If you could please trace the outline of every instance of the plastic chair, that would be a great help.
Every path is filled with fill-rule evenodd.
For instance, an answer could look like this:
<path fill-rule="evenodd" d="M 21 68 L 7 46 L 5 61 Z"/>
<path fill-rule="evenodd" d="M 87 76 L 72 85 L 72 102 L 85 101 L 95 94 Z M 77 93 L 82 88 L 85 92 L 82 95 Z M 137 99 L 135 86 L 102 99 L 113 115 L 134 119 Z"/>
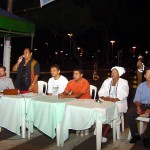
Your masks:
<path fill-rule="evenodd" d="M 94 90 L 94 100 L 95 100 L 97 92 L 97 87 L 93 85 L 90 85 L 90 94 L 92 98 L 92 94 Z"/>
<path fill-rule="evenodd" d="M 144 122 L 150 122 L 150 118 L 148 117 L 138 117 L 135 119 L 139 121 L 139 125 L 140 131 L 139 129 L 140 136 L 144 131 Z M 131 134 L 130 129 L 128 135 L 128 140 L 132 139 L 131 138 Z"/>
<path fill-rule="evenodd" d="M 117 139 L 120 139 L 120 124 L 122 128 L 122 132 L 124 132 L 124 113 L 120 113 L 120 116 L 117 122 L 116 123 L 116 127 L 117 135 Z"/>
<path fill-rule="evenodd" d="M 43 81 L 38 81 L 38 93 L 42 93 L 46 94 L 47 90 L 47 82 Z M 43 93 L 43 91 L 44 91 L 44 92 Z"/>

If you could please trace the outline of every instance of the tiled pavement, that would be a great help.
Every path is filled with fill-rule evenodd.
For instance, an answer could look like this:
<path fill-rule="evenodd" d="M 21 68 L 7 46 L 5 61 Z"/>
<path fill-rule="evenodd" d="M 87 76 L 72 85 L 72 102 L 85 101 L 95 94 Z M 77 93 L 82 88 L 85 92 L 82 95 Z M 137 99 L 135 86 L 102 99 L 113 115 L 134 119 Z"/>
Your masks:
<path fill-rule="evenodd" d="M 1 133 L 0 134 L 0 150 L 71 150 L 75 147 L 84 142 L 93 136 L 93 131 L 90 131 L 90 134 L 87 136 L 82 137 L 80 136 L 76 136 L 75 132 L 71 132 L 69 136 L 69 138 L 65 143 L 63 147 L 57 147 L 55 138 L 52 140 L 51 138 L 45 135 L 37 130 L 34 131 L 34 135 L 33 133 L 30 140 L 26 139 L 22 139 L 18 136 L 4 129 L 3 129 Z M 119 150 L 128 150 L 134 145 L 129 143 L 127 139 L 128 129 L 125 129 L 125 132 L 121 134 L 121 139 L 119 140 L 115 143 L 112 142 L 112 139 L 108 140 L 111 142 L 109 142 L 103 146 L 102 147 L 103 150 L 114 150 L 112 149 Z M 93 142 L 93 150 L 95 149 L 95 142 Z"/>

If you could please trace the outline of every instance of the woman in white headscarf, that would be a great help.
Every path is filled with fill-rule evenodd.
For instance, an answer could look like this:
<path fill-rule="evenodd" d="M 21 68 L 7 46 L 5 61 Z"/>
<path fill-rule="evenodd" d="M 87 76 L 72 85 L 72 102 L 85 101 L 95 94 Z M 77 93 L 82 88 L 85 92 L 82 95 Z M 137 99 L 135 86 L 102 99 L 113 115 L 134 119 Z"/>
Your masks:
<path fill-rule="evenodd" d="M 120 76 L 121 76 L 125 73 L 125 69 L 122 67 L 121 67 L 116 66 L 111 69 L 112 73 L 111 71 L 111 78 L 106 79 L 103 83 L 98 93 L 99 97 L 100 98 L 104 100 L 105 101 L 109 101 L 116 102 L 116 104 L 118 108 L 119 112 L 125 113 L 126 112 L 128 107 L 127 106 L 127 99 L 129 92 L 129 90 L 128 81 L 124 79 L 120 78 Z"/>
<path fill-rule="evenodd" d="M 104 101 L 108 101 L 115 102 L 118 108 L 118 111 L 121 113 L 126 113 L 127 111 L 128 106 L 127 105 L 127 99 L 129 92 L 129 91 L 128 81 L 119 77 L 122 76 L 125 72 L 125 68 L 116 66 L 111 69 L 111 78 L 106 79 L 103 83 L 98 93 L 99 97 L 100 98 L 104 100 Z M 110 129 L 110 126 L 106 125 L 104 126 L 103 127 L 103 135 L 102 142 L 106 142 L 107 140 L 107 138 L 106 138 Z"/>

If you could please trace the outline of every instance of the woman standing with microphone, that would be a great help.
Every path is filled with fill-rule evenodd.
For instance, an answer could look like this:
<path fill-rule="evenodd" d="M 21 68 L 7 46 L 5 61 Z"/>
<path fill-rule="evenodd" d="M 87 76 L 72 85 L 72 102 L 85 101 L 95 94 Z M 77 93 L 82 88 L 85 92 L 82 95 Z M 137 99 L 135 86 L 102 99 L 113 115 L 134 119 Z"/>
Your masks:
<path fill-rule="evenodd" d="M 38 62 L 32 58 L 32 52 L 30 48 L 25 48 L 22 56 L 19 57 L 17 63 L 13 66 L 12 70 L 15 71 L 17 71 L 17 76 L 15 84 L 15 87 L 21 90 L 22 91 L 28 91 L 37 93 L 38 91 L 38 87 L 37 83 L 40 73 L 40 67 Z"/>

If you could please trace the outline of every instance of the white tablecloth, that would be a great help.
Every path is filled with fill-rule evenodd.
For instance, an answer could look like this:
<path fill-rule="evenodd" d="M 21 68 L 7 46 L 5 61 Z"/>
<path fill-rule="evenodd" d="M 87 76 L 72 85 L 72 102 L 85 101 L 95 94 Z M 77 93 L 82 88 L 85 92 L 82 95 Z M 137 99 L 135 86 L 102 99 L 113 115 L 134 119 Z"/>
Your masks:
<path fill-rule="evenodd" d="M 90 128 L 94 123 L 97 120 L 101 121 L 103 123 L 109 123 L 118 118 L 119 116 L 118 110 L 115 104 L 116 103 L 104 101 L 102 103 L 98 103 L 91 99 L 86 99 L 88 100 L 76 100 L 68 102 L 67 103 L 66 110 L 62 127 L 60 139 L 60 143 L 62 143 L 68 138 L 69 134 L 69 129 L 80 130 L 82 130 Z"/>
<path fill-rule="evenodd" d="M 29 107 L 27 114 L 26 121 L 30 123 L 30 132 L 33 133 L 33 126 L 37 127 L 38 129 L 44 133 L 52 138 L 54 138 L 56 135 L 56 131 L 57 125 L 61 123 L 63 120 L 66 104 L 66 102 L 74 100 L 74 98 L 64 99 L 58 99 L 58 96 L 52 96 L 42 95 L 44 96 L 32 98 L 32 100 Z"/>
<path fill-rule="evenodd" d="M 17 133 L 15 134 L 20 135 L 20 128 L 22 125 L 23 129 L 22 130 L 23 134 L 23 138 L 25 138 L 25 120 L 26 114 L 30 105 L 31 100 L 33 97 L 37 97 L 42 96 L 42 94 L 28 93 L 27 94 L 19 95 L 2 95 L 0 98 L 0 127 L 4 127 L 5 128 L 12 132 Z"/>
<path fill-rule="evenodd" d="M 22 117 L 25 116 L 25 103 L 24 99 L 20 96 L 16 96 L 10 95 L 12 96 L 1 96 L 0 101 L 0 127 L 3 127 L 7 129 L 12 132 L 17 133 L 15 134 L 20 135 L 20 128 L 22 124 Z"/>

